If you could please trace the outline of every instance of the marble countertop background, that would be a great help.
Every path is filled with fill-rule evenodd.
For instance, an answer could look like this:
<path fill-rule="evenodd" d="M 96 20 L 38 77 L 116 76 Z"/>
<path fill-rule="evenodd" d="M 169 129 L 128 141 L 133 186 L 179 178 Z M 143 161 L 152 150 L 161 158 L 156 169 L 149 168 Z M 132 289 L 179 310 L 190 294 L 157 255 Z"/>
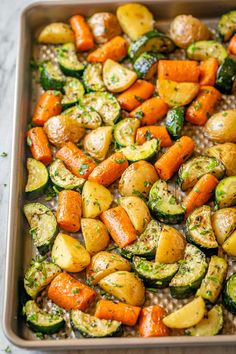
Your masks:
<path fill-rule="evenodd" d="M 0 84 L 0 162 L 1 169 L 0 180 L 0 211 L 1 231 L 0 264 L 0 318 L 2 319 L 3 294 L 4 282 L 6 232 L 6 228 L 9 188 L 10 163 L 11 159 L 12 124 L 15 76 L 16 46 L 19 16 L 21 11 L 25 6 L 34 1 L 26 0 L 1 0 L 0 3 Z M 158 354 L 187 354 L 191 352 L 191 354 L 211 354 L 212 350 L 216 354 L 236 354 L 236 347 L 217 347 L 202 348 L 163 348 L 143 349 L 99 350 L 99 354 L 153 354 L 158 352 Z M 15 347 L 6 339 L 3 333 L 1 323 L 0 326 L 0 351 L 9 353 L 22 354 L 27 351 Z M 81 354 L 92 354 L 92 351 L 81 351 Z M 71 351 L 63 353 L 67 354 L 74 354 L 78 351 Z M 40 354 L 40 351 L 30 351 L 34 354 Z M 50 350 L 43 353 L 52 353 Z M 3 157 L 4 153 L 8 155 Z"/>

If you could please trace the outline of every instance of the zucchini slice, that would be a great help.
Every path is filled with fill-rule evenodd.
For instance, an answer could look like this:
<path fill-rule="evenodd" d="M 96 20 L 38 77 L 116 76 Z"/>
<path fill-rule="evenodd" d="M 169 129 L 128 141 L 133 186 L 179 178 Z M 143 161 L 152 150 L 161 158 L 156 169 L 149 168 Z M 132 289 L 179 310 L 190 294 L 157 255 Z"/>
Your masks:
<path fill-rule="evenodd" d="M 50 178 L 53 183 L 54 184 L 60 188 L 65 189 L 76 189 L 81 190 L 84 183 L 85 183 L 85 179 L 81 178 L 79 178 L 74 175 L 67 169 L 62 161 L 58 159 L 55 159 L 49 167 L 49 172 Z"/>
<path fill-rule="evenodd" d="M 181 223 L 184 218 L 185 209 L 181 205 L 177 203 L 175 198 L 168 190 L 168 186 L 166 182 L 160 179 L 156 182 L 155 182 L 150 191 L 149 196 L 148 204 L 151 211 L 156 218 L 160 221 L 166 223 L 172 224 Z"/>
<path fill-rule="evenodd" d="M 38 197 L 42 194 L 43 194 L 45 188 L 48 182 L 48 171 L 44 164 L 32 158 L 27 158 L 27 164 L 28 176 L 27 183 L 25 189 L 25 191 L 30 198 L 33 199 Z"/>
<path fill-rule="evenodd" d="M 169 283 L 178 270 L 178 265 L 177 263 L 169 264 L 163 264 L 149 261 L 144 258 L 139 257 L 135 256 L 132 261 L 133 268 L 134 270 L 140 278 L 144 281 L 146 285 L 159 288 L 163 288 L 167 287 Z"/>
<path fill-rule="evenodd" d="M 155 30 L 148 32 L 143 35 L 130 45 L 128 53 L 129 57 L 132 61 L 134 61 L 144 52 L 149 52 L 168 53 L 173 52 L 175 49 L 175 45 L 174 43 L 169 37 L 162 33 L 156 30 Z"/>
<path fill-rule="evenodd" d="M 40 291 L 43 289 L 52 281 L 54 277 L 60 273 L 61 273 L 61 269 L 55 264 L 50 262 L 43 262 L 33 261 L 30 266 L 27 270 L 24 277 L 24 287 L 27 293 L 31 298 L 35 299 Z"/>
<path fill-rule="evenodd" d="M 65 85 L 65 77 L 61 71 L 58 65 L 54 64 L 50 61 L 45 63 L 44 63 L 39 67 L 40 73 L 40 82 L 44 90 L 51 90 L 49 89 L 63 91 L 64 83 Z"/>
<path fill-rule="evenodd" d="M 159 60 L 165 58 L 165 56 L 159 53 L 151 52 L 144 52 L 136 59 L 133 65 L 133 67 L 139 79 L 141 79 L 150 80 L 157 72 L 157 65 Z"/>
<path fill-rule="evenodd" d="M 115 93 L 121 92 L 127 89 L 135 82 L 137 78 L 137 74 L 133 71 L 114 61 L 110 59 L 107 59 L 103 66 L 103 80 L 105 85 L 107 89 L 108 90 Z"/>
<path fill-rule="evenodd" d="M 161 231 L 161 227 L 159 223 L 155 220 L 151 220 L 148 225 L 145 231 L 140 236 L 137 241 L 121 249 L 121 252 L 123 256 L 129 259 L 130 259 L 134 256 L 138 256 L 146 258 L 151 258 L 152 260 L 155 256 L 157 246 Z"/>
<path fill-rule="evenodd" d="M 201 41 L 198 41 L 190 45 L 187 49 L 187 57 L 191 59 L 200 61 L 201 60 L 205 60 L 212 57 L 216 58 L 220 64 L 222 63 L 227 56 L 228 55 L 226 49 L 219 43 L 213 40 L 205 40 Z"/>
<path fill-rule="evenodd" d="M 45 255 L 50 249 L 58 230 L 56 218 L 50 209 L 44 205 L 40 203 L 29 203 L 24 206 L 24 213 L 30 226 L 30 233 L 32 237 L 34 245 L 38 248 L 38 250 L 41 255 Z"/>
<path fill-rule="evenodd" d="M 60 69 L 66 75 L 73 77 L 79 78 L 81 75 L 85 67 L 83 63 L 79 62 L 78 57 L 77 59 L 76 51 L 74 43 L 66 43 L 57 49 L 57 57 Z"/>
<path fill-rule="evenodd" d="M 80 103 L 84 106 L 87 107 L 91 107 L 100 114 L 105 125 L 109 125 L 113 126 L 118 119 L 119 119 L 121 111 L 120 106 L 117 100 L 113 94 L 106 92 L 93 92 L 86 94 L 83 98 Z"/>
<path fill-rule="evenodd" d="M 222 258 L 217 256 L 212 256 L 210 260 L 210 261 L 207 273 L 201 284 L 201 285 L 196 294 L 198 296 L 200 296 L 205 299 L 211 302 L 211 303 L 215 303 L 222 289 L 223 285 L 227 272 L 228 265 L 225 259 Z"/>
<path fill-rule="evenodd" d="M 103 67 L 101 63 L 90 63 L 92 64 L 88 64 L 84 71 L 83 76 L 83 82 L 87 92 L 96 91 L 97 91 L 101 92 L 106 90 L 106 88 L 103 82 L 102 75 L 102 73 Z"/>
<path fill-rule="evenodd" d="M 89 107 L 85 107 L 80 105 L 76 105 L 70 108 L 69 108 L 62 112 L 62 115 L 65 115 L 73 119 L 76 119 L 81 126 L 82 127 L 88 129 L 95 129 L 101 126 L 102 125 L 102 121 L 101 117 L 98 112 L 96 112 L 93 108 Z"/>
<path fill-rule="evenodd" d="M 114 320 L 108 320 L 100 319 L 94 316 L 92 316 L 79 310 L 72 310 L 70 316 L 72 327 L 76 330 L 80 332 L 83 337 L 96 338 L 108 337 L 121 335 L 122 331 L 122 323 Z"/>
<path fill-rule="evenodd" d="M 225 172 L 225 167 L 220 161 L 213 157 L 202 156 L 198 156 L 189 160 L 182 165 L 178 172 L 178 183 L 184 191 L 190 188 L 192 188 L 201 177 L 206 174 L 209 173 L 213 174 L 217 179 L 223 179 Z"/>
<path fill-rule="evenodd" d="M 185 108 L 182 106 L 178 106 L 180 107 L 175 107 L 171 109 L 168 111 L 165 124 L 166 124 L 166 127 L 170 135 L 175 139 L 177 139 L 181 137 L 181 132 L 184 124 Z"/>
<path fill-rule="evenodd" d="M 52 334 L 57 332 L 61 330 L 65 325 L 65 321 L 63 317 L 57 314 L 51 313 L 50 312 L 41 310 L 33 300 L 28 300 L 23 309 L 23 313 L 25 314 L 27 323 L 31 329 L 35 332 L 39 332 L 45 334 Z"/>
<path fill-rule="evenodd" d="M 236 273 L 233 273 L 227 280 L 223 293 L 223 301 L 224 305 L 228 311 L 229 311 L 234 315 L 236 315 Z"/>
<path fill-rule="evenodd" d="M 236 176 L 231 176 L 223 179 L 222 179 L 216 187 L 215 192 L 215 196 L 216 202 L 219 208 L 229 207 L 235 205 L 236 203 Z"/>
<path fill-rule="evenodd" d="M 190 328 L 185 331 L 185 334 L 191 336 L 214 336 L 218 334 L 221 330 L 223 327 L 224 320 L 223 319 L 223 310 L 221 305 L 215 305 L 207 314 L 207 316 L 205 317 L 198 323 L 193 327 Z"/>
<path fill-rule="evenodd" d="M 217 27 L 220 34 L 224 41 L 228 41 L 235 32 L 236 30 L 236 10 L 232 10 L 222 15 L 218 23 Z"/>
<path fill-rule="evenodd" d="M 193 243 L 202 250 L 208 252 L 215 253 L 218 248 L 218 244 L 216 240 L 214 232 L 212 228 L 211 221 L 211 210 L 208 205 L 204 205 L 195 209 L 188 217 L 186 222 L 187 238 L 188 242 Z"/>
<path fill-rule="evenodd" d="M 114 137 L 117 143 L 121 146 L 129 146 L 134 144 L 135 143 L 135 139 L 136 131 L 140 126 L 140 120 L 136 118 L 125 118 L 116 124 L 114 130 Z"/>
<path fill-rule="evenodd" d="M 224 93 L 231 93 L 236 76 L 236 61 L 233 57 L 229 56 L 227 56 L 219 68 L 217 73 L 216 82 L 218 89 Z"/>
<path fill-rule="evenodd" d="M 62 107 L 63 110 L 75 105 L 76 104 L 78 103 L 80 99 L 84 96 L 84 92 L 85 92 L 84 88 L 81 82 L 76 78 L 71 77 L 67 77 L 65 82 L 64 89 L 65 94 L 62 99 L 61 103 Z"/>
<path fill-rule="evenodd" d="M 207 265 L 206 258 L 203 252 L 195 246 L 188 243 L 185 249 L 184 260 L 180 264 L 179 269 L 176 275 L 172 279 L 169 285 L 170 291 L 173 298 L 180 299 L 187 298 L 193 295 L 198 287 L 200 286 L 202 280 L 205 275 L 207 269 Z"/>
<path fill-rule="evenodd" d="M 121 149 L 120 150 L 129 161 L 133 162 L 141 160 L 147 160 L 154 156 L 159 150 L 160 148 L 160 140 L 158 139 L 152 139 L 150 140 L 145 142 L 144 144 L 140 145 L 132 145 L 125 147 Z"/>

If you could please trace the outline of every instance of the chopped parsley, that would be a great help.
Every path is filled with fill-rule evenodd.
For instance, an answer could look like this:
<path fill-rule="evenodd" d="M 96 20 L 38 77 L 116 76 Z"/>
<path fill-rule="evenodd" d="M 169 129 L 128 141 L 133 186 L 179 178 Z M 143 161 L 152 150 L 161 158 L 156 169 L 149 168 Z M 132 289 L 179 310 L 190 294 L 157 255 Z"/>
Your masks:
<path fill-rule="evenodd" d="M 0 155 L 0 157 L 4 158 L 8 156 L 8 153 L 4 152 L 3 151 Z"/>
<path fill-rule="evenodd" d="M 121 164 L 127 160 L 124 158 L 120 158 L 122 159 L 115 160 L 116 163 Z"/>
<path fill-rule="evenodd" d="M 147 130 L 144 135 L 145 139 L 148 141 L 152 139 L 153 137 L 152 132 L 151 134 L 150 130 Z"/>
<path fill-rule="evenodd" d="M 9 345 L 3 350 L 3 351 L 7 353 L 12 353 L 12 351 Z"/>
<path fill-rule="evenodd" d="M 138 119 L 142 119 L 144 116 L 144 114 L 142 110 L 137 110 L 134 115 L 134 117 Z"/>
<path fill-rule="evenodd" d="M 79 173 L 80 175 L 84 175 L 86 170 L 88 169 L 88 164 L 87 163 L 83 163 L 83 165 L 82 163 L 79 169 Z"/>

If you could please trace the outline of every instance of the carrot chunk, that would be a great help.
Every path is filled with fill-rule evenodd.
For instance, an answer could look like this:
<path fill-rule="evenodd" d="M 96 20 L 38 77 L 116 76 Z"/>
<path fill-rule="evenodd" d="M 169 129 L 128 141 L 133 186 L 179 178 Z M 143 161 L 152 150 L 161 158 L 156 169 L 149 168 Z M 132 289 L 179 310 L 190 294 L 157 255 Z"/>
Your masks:
<path fill-rule="evenodd" d="M 145 126 L 147 127 L 142 127 L 137 129 L 136 134 L 136 142 L 139 144 L 143 144 L 144 142 L 153 138 L 157 138 L 161 140 L 161 147 L 168 147 L 172 145 L 172 143 L 171 139 L 167 130 L 164 126 Z"/>
<path fill-rule="evenodd" d="M 82 203 L 80 193 L 77 192 L 72 190 L 64 190 L 58 193 L 58 204 L 57 215 L 56 215 L 59 226 L 65 230 L 72 232 L 76 232 L 80 230 L 80 224 L 82 209 Z"/>
<path fill-rule="evenodd" d="M 134 109 L 147 99 L 152 95 L 155 89 L 154 85 L 144 80 L 137 80 L 132 86 L 118 96 L 118 100 L 122 108 L 126 110 L 130 111 Z"/>
<path fill-rule="evenodd" d="M 130 112 L 130 116 L 136 118 L 140 119 L 141 123 L 142 126 L 155 124 L 165 116 L 168 110 L 168 105 L 159 97 L 152 97 L 144 102 L 136 108 Z"/>
<path fill-rule="evenodd" d="M 34 158 L 35 159 L 47 165 L 52 161 L 52 154 L 51 150 L 49 146 L 49 142 L 45 133 L 42 127 L 34 127 L 36 128 L 31 128 L 27 133 L 27 142 L 30 147 L 31 152 Z"/>
<path fill-rule="evenodd" d="M 145 307 L 141 310 L 139 324 L 139 332 L 140 336 L 145 337 L 157 337 L 168 336 L 169 334 L 169 330 L 165 325 L 162 320 L 163 318 L 166 314 L 165 310 L 161 307 L 157 305 L 153 305 L 155 306 L 151 306 Z"/>
<path fill-rule="evenodd" d="M 59 91 L 55 91 L 49 90 L 44 92 L 41 96 L 37 105 L 34 111 L 32 122 L 37 125 L 41 126 L 45 125 L 44 124 L 48 119 L 61 113 L 62 109 L 61 103 L 62 95 Z"/>
<path fill-rule="evenodd" d="M 216 80 L 216 76 L 218 68 L 218 63 L 217 59 L 212 57 L 205 60 L 200 63 L 200 77 L 199 81 L 200 85 L 205 86 L 214 86 Z"/>
<path fill-rule="evenodd" d="M 104 62 L 108 59 L 111 59 L 115 61 L 119 61 L 126 57 L 128 53 L 128 43 L 124 38 L 120 36 L 116 36 L 106 43 L 88 55 L 87 60 L 89 62 Z"/>
<path fill-rule="evenodd" d="M 159 60 L 158 65 L 158 79 L 170 80 L 178 82 L 198 82 L 200 73 L 199 65 L 197 61 L 189 60 Z"/>
<path fill-rule="evenodd" d="M 235 55 L 236 57 L 236 34 L 234 34 L 234 35 L 231 39 L 229 43 L 228 48 L 229 53 Z"/>
<path fill-rule="evenodd" d="M 74 15 L 76 16 L 71 17 L 69 21 L 72 28 L 75 33 L 75 40 L 76 48 L 81 51 L 86 51 L 92 49 L 94 46 L 94 42 L 91 30 L 89 26 L 86 22 L 83 16 L 78 15 Z"/>

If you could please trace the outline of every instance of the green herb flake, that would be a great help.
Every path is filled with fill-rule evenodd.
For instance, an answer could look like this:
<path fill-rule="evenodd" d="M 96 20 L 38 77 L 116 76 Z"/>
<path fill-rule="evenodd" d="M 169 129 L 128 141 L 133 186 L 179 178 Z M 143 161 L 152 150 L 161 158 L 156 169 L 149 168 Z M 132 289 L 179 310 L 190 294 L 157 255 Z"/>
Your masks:
<path fill-rule="evenodd" d="M 27 140 L 27 144 L 30 148 L 32 145 L 32 141 L 30 137 L 27 137 L 26 142 Z"/>
<path fill-rule="evenodd" d="M 8 156 L 8 153 L 4 152 L 3 151 L 0 155 L 0 157 L 4 158 Z"/>
<path fill-rule="evenodd" d="M 83 163 L 83 165 L 82 163 L 79 169 L 79 173 L 80 175 L 84 175 L 85 174 L 85 170 L 89 169 L 88 168 L 88 164 L 87 163 Z"/>
<path fill-rule="evenodd" d="M 12 353 L 12 351 L 9 345 L 3 350 L 5 353 Z"/>
<path fill-rule="evenodd" d="M 144 112 L 143 114 L 142 110 L 137 110 L 134 115 L 134 117 L 138 119 L 142 119 L 144 116 Z"/>
<path fill-rule="evenodd" d="M 148 141 L 152 139 L 153 137 L 152 132 L 151 134 L 150 130 L 147 130 L 144 135 L 145 139 Z"/>
<path fill-rule="evenodd" d="M 199 191 L 198 187 L 194 187 L 193 191 L 196 193 L 199 193 Z"/>
<path fill-rule="evenodd" d="M 138 102 L 142 103 L 143 102 L 143 98 L 140 97 L 136 95 L 134 97 Z"/>
<path fill-rule="evenodd" d="M 202 106 L 202 104 L 198 101 L 197 100 L 194 106 L 195 111 L 199 110 Z"/>
<path fill-rule="evenodd" d="M 122 158 L 114 161 L 117 162 L 115 163 L 121 164 L 126 161 L 126 158 Z"/>

